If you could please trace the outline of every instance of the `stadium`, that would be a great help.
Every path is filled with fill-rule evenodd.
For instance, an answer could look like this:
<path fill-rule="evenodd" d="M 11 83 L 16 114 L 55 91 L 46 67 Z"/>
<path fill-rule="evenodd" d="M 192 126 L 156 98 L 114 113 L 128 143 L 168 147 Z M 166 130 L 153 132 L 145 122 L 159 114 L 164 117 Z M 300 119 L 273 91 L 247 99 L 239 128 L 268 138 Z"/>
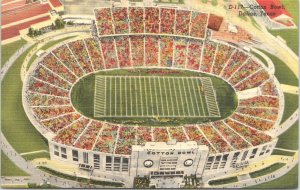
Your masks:
<path fill-rule="evenodd" d="M 82 175 L 121 183 L 132 188 L 134 181 L 145 177 L 150 179 L 150 184 L 156 187 L 165 187 L 159 180 L 168 177 L 168 186 L 182 187 L 183 176 L 193 176 L 207 182 L 214 174 L 234 170 L 270 156 L 278 140 L 275 132 L 279 126 L 284 110 L 283 92 L 278 81 L 272 72 L 260 60 L 240 46 L 217 39 L 211 38 L 210 28 L 211 20 L 217 19 L 215 15 L 190 9 L 163 7 L 143 7 L 131 6 L 126 7 L 98 8 L 94 9 L 95 22 L 90 36 L 80 39 L 65 41 L 53 47 L 31 65 L 24 81 L 22 101 L 26 113 L 31 122 L 42 135 L 48 140 L 51 159 L 62 161 L 80 168 Z"/>

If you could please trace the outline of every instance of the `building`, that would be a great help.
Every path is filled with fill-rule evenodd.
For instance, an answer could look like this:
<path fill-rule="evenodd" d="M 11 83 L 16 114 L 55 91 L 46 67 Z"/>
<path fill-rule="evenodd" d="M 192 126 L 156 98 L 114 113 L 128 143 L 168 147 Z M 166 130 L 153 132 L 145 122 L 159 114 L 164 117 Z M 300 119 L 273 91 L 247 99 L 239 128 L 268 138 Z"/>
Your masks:
<path fill-rule="evenodd" d="M 30 27 L 36 29 L 40 29 L 44 27 L 51 26 L 54 20 L 58 18 L 58 14 L 56 13 L 63 11 L 63 7 L 62 3 L 58 0 L 40 1 L 34 1 L 19 0 L 15 1 L 2 1 L 2 19 L 1 17 L 2 25 L 2 44 L 8 43 L 14 41 L 21 39 L 21 34 L 27 34 Z"/>

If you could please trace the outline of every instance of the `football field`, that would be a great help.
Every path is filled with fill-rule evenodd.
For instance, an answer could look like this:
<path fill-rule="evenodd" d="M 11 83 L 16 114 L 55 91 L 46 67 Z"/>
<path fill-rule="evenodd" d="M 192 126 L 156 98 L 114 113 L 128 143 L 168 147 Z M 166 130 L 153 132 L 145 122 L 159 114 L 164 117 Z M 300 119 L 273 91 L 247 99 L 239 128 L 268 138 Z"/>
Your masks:
<path fill-rule="evenodd" d="M 103 76 L 97 75 L 95 79 L 94 113 L 94 117 L 220 117 L 216 94 L 212 85 L 211 79 L 208 77 L 184 77 L 138 76 Z"/>

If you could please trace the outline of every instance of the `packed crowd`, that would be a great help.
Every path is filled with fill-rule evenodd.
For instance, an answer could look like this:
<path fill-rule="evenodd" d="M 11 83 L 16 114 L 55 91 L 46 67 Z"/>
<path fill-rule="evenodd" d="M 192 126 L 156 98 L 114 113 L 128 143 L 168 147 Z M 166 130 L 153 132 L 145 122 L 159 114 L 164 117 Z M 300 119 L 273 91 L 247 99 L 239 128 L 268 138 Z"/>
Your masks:
<path fill-rule="evenodd" d="M 170 8 L 148 7 L 132 7 L 128 8 L 122 7 L 115 7 L 111 8 L 102 8 L 94 10 L 98 32 L 99 36 L 114 34 L 124 34 L 151 33 L 172 34 L 188 36 L 189 35 L 193 37 L 200 38 L 204 38 L 206 30 L 208 19 L 208 14 L 194 11 L 176 9 Z"/>
<path fill-rule="evenodd" d="M 199 144 L 207 145 L 212 153 L 223 152 L 255 146 L 270 141 L 272 138 L 262 132 L 271 129 L 278 118 L 279 110 L 279 101 L 277 88 L 273 80 L 260 64 L 253 60 L 245 53 L 231 46 L 213 41 L 171 36 L 173 34 L 204 38 L 206 28 L 207 14 L 190 11 L 150 7 L 144 8 L 136 7 L 127 8 L 105 8 L 95 10 L 99 34 L 103 35 L 116 34 L 143 33 L 157 33 L 157 35 L 135 35 L 93 38 L 89 38 L 75 41 L 62 45 L 43 57 L 32 73 L 27 84 L 26 93 L 26 99 L 35 118 L 39 121 L 40 125 L 55 133 L 54 141 L 79 148 L 109 153 L 124 154 L 131 154 L 131 145 L 136 144 L 140 145 L 150 141 L 166 142 L 173 139 L 180 141 L 194 140 Z M 193 125 L 174 127 L 119 126 L 89 119 L 76 112 L 70 103 L 70 90 L 73 84 L 81 77 L 89 73 L 106 69 L 132 67 L 155 66 L 178 68 L 185 68 L 214 74 L 228 81 L 238 91 L 259 87 L 261 94 L 252 98 L 239 100 L 239 104 L 235 113 L 227 119 L 202 125 Z"/>

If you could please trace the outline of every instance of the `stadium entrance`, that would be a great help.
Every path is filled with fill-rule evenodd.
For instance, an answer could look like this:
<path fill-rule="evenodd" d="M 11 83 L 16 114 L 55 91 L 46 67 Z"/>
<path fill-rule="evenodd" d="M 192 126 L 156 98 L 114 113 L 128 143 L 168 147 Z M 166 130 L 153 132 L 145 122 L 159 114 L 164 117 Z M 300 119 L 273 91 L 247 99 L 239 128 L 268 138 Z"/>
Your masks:
<path fill-rule="evenodd" d="M 195 141 L 183 142 L 170 141 L 166 143 L 164 142 L 148 142 L 143 146 L 132 146 L 131 168 L 131 172 L 134 176 L 145 177 L 149 177 L 150 181 L 150 186 L 158 188 L 170 188 L 171 186 L 175 188 L 179 188 L 184 186 L 184 177 L 188 176 L 192 176 L 201 177 L 203 172 L 204 167 L 208 154 L 208 147 L 203 145 L 199 146 Z"/>

